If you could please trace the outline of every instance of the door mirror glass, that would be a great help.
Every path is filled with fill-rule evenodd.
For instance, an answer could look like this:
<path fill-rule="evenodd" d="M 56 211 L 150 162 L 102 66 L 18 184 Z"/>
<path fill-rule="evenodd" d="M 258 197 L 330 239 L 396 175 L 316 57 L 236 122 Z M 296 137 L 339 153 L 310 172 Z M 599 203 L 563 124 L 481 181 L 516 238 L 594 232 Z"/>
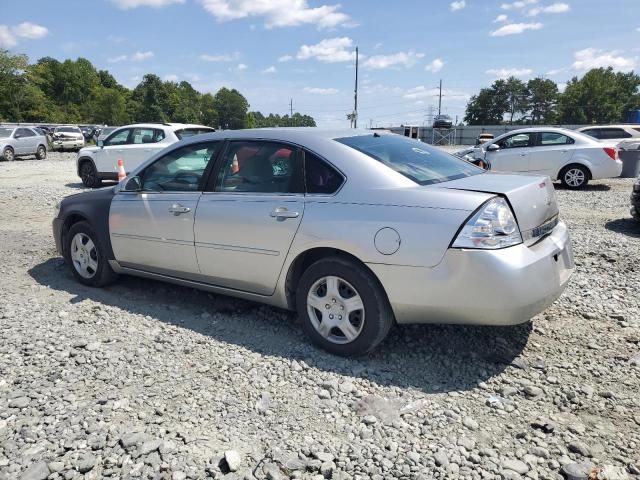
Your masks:
<path fill-rule="evenodd" d="M 496 144 L 491 144 L 487 146 L 487 151 L 490 152 L 494 152 L 499 150 L 501 148 Z"/>
<path fill-rule="evenodd" d="M 141 180 L 139 176 L 132 176 L 126 183 L 122 189 L 122 191 L 131 192 L 138 192 L 142 190 L 142 184 Z"/>
<path fill-rule="evenodd" d="M 100 140 L 97 140 L 97 146 L 101 148 L 105 147 L 104 146 L 104 141 L 102 139 L 98 139 Z"/>

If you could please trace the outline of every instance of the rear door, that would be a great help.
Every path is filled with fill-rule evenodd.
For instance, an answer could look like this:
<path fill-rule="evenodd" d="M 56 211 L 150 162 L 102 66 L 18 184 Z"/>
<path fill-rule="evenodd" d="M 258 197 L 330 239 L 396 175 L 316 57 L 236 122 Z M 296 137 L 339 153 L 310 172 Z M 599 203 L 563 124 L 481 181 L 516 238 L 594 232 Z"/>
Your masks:
<path fill-rule="evenodd" d="M 529 172 L 529 157 L 534 138 L 534 133 L 517 133 L 506 137 L 493 143 L 501 148 L 496 151 L 486 151 L 485 159 L 490 162 L 492 171 L 516 172 Z"/>
<path fill-rule="evenodd" d="M 129 137 L 130 147 L 126 150 L 125 169 L 128 173 L 133 170 L 143 163 L 156 153 L 166 147 L 166 144 L 159 144 L 158 142 L 165 139 L 164 130 L 144 127 L 134 127 L 132 131 L 130 138 Z"/>
<path fill-rule="evenodd" d="M 142 188 L 141 192 L 119 192 L 112 201 L 109 218 L 110 237 L 116 260 L 126 267 L 184 278 L 198 278 L 199 272 L 194 243 L 194 219 L 201 194 L 204 175 L 209 165 L 214 159 L 220 142 L 204 142 L 172 150 L 155 161 L 140 173 Z"/>
<path fill-rule="evenodd" d="M 554 178 L 563 166 L 569 163 L 575 150 L 575 141 L 566 135 L 558 132 L 549 131 L 536 133 L 535 143 L 530 152 L 529 163 L 530 172 L 537 174 L 546 175 Z"/>
<path fill-rule="evenodd" d="M 220 159 L 217 169 L 199 203 L 195 223 L 195 240 L 197 259 L 202 273 L 211 284 L 266 295 L 273 293 L 286 257 L 304 213 L 304 186 L 301 157 L 297 147 L 282 143 L 264 140 L 230 141 Z"/>

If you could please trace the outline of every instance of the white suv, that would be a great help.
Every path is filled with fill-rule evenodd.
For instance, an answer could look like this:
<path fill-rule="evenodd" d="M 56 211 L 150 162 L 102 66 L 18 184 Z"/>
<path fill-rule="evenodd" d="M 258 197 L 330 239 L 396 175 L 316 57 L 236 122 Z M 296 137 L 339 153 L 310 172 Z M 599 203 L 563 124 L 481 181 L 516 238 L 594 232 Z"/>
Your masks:
<path fill-rule="evenodd" d="M 214 132 L 213 128 L 200 125 L 169 123 L 156 124 L 149 123 L 129 125 L 117 128 L 103 140 L 98 139 L 98 145 L 94 147 L 87 147 L 80 150 L 77 160 L 77 173 L 86 187 L 95 187 L 100 186 L 102 180 L 118 180 L 118 160 L 123 160 L 125 171 L 129 173 L 153 155 L 169 145 L 179 141 L 184 138 L 198 134 Z"/>
<path fill-rule="evenodd" d="M 592 126 L 579 128 L 577 131 L 590 136 L 604 143 L 616 144 L 621 147 L 632 144 L 636 144 L 640 143 L 640 126 L 636 125 L 605 125 L 603 126 Z"/>

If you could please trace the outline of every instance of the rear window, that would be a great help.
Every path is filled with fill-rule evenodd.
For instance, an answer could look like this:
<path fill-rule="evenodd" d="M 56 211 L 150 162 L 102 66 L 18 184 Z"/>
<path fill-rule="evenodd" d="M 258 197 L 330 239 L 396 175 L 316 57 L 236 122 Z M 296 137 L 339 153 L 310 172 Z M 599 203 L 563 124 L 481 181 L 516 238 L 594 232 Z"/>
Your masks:
<path fill-rule="evenodd" d="M 483 173 L 483 170 L 465 161 L 427 144 L 398 135 L 381 135 L 376 134 L 335 139 L 337 141 L 369 156 L 420 185 L 427 185 L 449 181 Z"/>
<path fill-rule="evenodd" d="M 211 128 L 184 128 L 186 129 L 177 130 L 175 133 L 178 138 L 181 139 L 201 134 L 215 132 L 215 129 Z"/>
<path fill-rule="evenodd" d="M 13 132 L 14 129 L 12 128 L 0 128 L 0 138 L 6 137 L 10 137 Z"/>

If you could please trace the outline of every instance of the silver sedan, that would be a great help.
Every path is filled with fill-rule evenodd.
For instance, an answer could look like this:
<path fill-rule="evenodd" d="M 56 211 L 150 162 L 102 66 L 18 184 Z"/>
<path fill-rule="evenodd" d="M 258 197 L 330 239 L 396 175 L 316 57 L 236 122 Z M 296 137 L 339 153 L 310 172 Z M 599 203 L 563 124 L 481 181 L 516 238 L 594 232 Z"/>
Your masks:
<path fill-rule="evenodd" d="M 361 355 L 379 345 L 395 323 L 442 323 L 508 325 L 526 322 L 561 295 L 574 268 L 568 229 L 560 219 L 553 185 L 547 177 L 489 173 L 426 144 L 401 136 L 354 130 L 329 131 L 309 128 L 225 131 L 193 137 L 173 145 L 152 157 L 116 186 L 64 198 L 52 225 L 58 251 L 66 258 L 75 277 L 86 285 L 101 286 L 113 281 L 118 274 L 138 275 L 243 298 L 297 311 L 306 332 L 316 344 L 338 355 Z"/>

